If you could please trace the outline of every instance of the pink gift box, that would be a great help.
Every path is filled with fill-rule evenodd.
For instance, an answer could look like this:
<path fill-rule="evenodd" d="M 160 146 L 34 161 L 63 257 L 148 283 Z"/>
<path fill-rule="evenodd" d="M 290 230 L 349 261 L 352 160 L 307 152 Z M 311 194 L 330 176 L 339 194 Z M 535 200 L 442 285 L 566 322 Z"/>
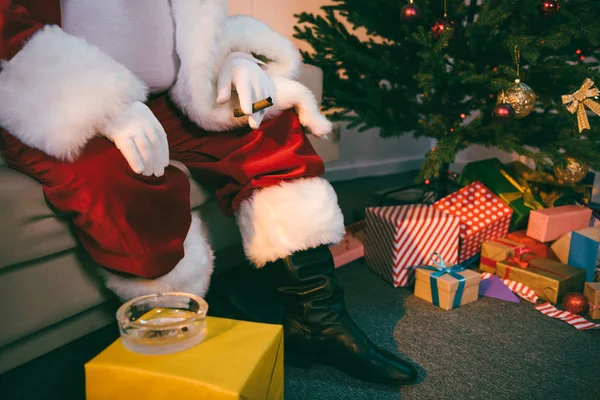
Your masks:
<path fill-rule="evenodd" d="M 558 239 L 563 235 L 570 232 L 588 227 L 591 219 L 592 210 L 586 207 L 575 205 L 567 205 L 563 206 L 531 211 L 530 214 L 527 232 L 527 236 L 535 239 L 541 242 L 547 243 Z"/>
<path fill-rule="evenodd" d="M 343 240 L 338 244 L 330 246 L 330 250 L 334 259 L 335 268 L 337 268 L 364 257 L 365 224 L 365 220 L 346 227 L 346 232 Z"/>

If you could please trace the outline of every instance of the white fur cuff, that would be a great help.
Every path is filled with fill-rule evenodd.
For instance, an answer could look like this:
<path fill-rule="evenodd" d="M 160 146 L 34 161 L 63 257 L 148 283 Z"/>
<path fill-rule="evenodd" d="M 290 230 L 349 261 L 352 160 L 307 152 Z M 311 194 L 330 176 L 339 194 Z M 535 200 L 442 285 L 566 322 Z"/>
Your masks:
<path fill-rule="evenodd" d="M 290 255 L 294 252 L 316 247 L 320 245 L 337 243 L 342 240 L 345 232 L 342 214 L 337 202 L 337 196 L 329 182 L 321 178 L 306 178 L 280 184 L 257 191 L 241 205 L 237 218 L 242 235 L 244 247 L 247 257 L 259 268 L 267 263 Z"/>
<path fill-rule="evenodd" d="M 106 281 L 106 286 L 124 301 L 144 295 L 171 292 L 185 292 L 204 297 L 208 290 L 213 269 L 214 254 L 203 234 L 200 218 L 196 214 L 192 214 L 192 222 L 187 236 L 184 242 L 185 257 L 167 274 L 155 279 L 148 279 L 136 277 L 124 277 L 110 272 L 104 269 L 100 271 Z"/>
<path fill-rule="evenodd" d="M 66 34 L 58 26 L 47 26 L 37 33 L 10 61 L 3 63 L 3 70 L 0 74 L 0 125 L 24 143 L 60 159 L 73 160 L 89 140 L 108 122 L 115 118 L 134 101 L 144 101 L 147 93 L 147 87 L 133 74 L 99 49 L 80 38 Z"/>
<path fill-rule="evenodd" d="M 227 19 L 222 39 L 219 41 L 221 50 L 227 52 L 231 52 L 236 51 L 248 53 L 254 53 L 265 57 L 269 59 L 268 65 L 270 74 L 295 79 L 298 77 L 301 60 L 300 52 L 288 38 L 276 32 L 265 23 L 249 16 L 241 15 L 236 15 Z"/>

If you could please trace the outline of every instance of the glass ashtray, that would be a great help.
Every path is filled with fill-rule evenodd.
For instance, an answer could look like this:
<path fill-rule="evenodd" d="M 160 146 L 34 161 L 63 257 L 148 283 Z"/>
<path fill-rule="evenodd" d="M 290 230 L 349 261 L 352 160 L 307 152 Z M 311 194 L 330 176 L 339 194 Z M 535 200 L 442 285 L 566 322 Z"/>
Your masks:
<path fill-rule="evenodd" d="M 126 348 L 136 353 L 149 354 L 167 354 L 186 350 L 200 343 L 206 335 L 206 317 L 209 305 L 200 297 L 186 293 L 172 292 L 138 297 L 127 302 L 118 309 L 117 316 L 122 342 Z"/>

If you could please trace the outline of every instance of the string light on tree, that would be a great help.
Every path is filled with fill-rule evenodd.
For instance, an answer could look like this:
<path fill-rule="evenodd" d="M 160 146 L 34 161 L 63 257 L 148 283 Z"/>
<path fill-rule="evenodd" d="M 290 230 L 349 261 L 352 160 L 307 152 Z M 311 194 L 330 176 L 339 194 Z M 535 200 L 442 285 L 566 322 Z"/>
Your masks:
<path fill-rule="evenodd" d="M 409 0 L 409 4 L 405 5 L 401 10 L 401 19 L 407 22 L 416 22 L 420 20 L 422 15 L 421 9 L 415 4 L 414 4 L 413 0 Z"/>
<path fill-rule="evenodd" d="M 540 10 L 543 16 L 548 17 L 552 17 L 558 13 L 561 7 L 560 2 L 559 0 L 543 0 L 540 4 Z"/>

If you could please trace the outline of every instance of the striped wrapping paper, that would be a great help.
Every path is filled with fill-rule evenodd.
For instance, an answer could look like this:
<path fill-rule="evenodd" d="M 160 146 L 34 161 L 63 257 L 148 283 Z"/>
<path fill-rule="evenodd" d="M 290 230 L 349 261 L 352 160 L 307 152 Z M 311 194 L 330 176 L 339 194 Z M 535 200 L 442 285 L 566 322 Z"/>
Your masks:
<path fill-rule="evenodd" d="M 527 286 L 519 282 L 507 279 L 503 279 L 502 281 L 511 291 L 527 301 L 534 304 L 538 302 L 539 298 L 534 291 Z M 488 272 L 481 273 L 481 280 L 489 278 L 494 275 Z"/>
<path fill-rule="evenodd" d="M 371 270 L 396 287 L 407 286 L 414 282 L 414 266 L 430 265 L 430 257 L 433 252 L 439 252 L 447 265 L 456 265 L 458 256 L 459 219 L 425 205 L 405 205 L 386 207 L 372 207 L 366 209 L 366 226 L 365 257 L 367 264 Z"/>
<path fill-rule="evenodd" d="M 566 322 L 574 327 L 579 330 L 596 329 L 600 329 L 600 324 L 593 323 L 588 321 L 582 317 L 578 315 L 573 314 L 567 311 L 559 310 L 550 303 L 547 302 L 542 304 L 535 306 L 535 309 L 550 317 L 562 320 Z"/>
<path fill-rule="evenodd" d="M 462 263 L 480 252 L 482 243 L 488 240 L 506 237 L 512 217 L 513 210 L 481 183 L 477 181 L 465 187 L 434 203 L 433 207 L 460 219 L 460 245 L 458 262 Z"/>

